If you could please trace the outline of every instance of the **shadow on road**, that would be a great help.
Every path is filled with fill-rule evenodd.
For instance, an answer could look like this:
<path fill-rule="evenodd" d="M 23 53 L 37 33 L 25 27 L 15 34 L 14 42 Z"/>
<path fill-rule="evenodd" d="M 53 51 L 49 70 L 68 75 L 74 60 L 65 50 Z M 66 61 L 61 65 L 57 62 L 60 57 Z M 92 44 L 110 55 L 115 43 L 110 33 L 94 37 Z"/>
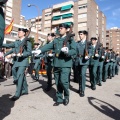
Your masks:
<path fill-rule="evenodd" d="M 88 101 L 90 105 L 91 105 L 95 108 L 100 112 L 111 118 L 116 120 L 120 120 L 120 110 L 108 103 L 93 97 L 88 97 Z"/>
<path fill-rule="evenodd" d="M 119 94 L 114 94 L 119 97 L 120 97 L 120 95 Z"/>
<path fill-rule="evenodd" d="M 0 120 L 2 120 L 6 117 L 11 113 L 11 108 L 14 107 L 14 102 L 12 101 L 10 101 L 9 97 L 12 95 L 8 94 L 5 94 L 7 95 L 2 95 L 0 98 Z"/>
<path fill-rule="evenodd" d="M 44 79 L 42 80 L 37 81 L 39 82 L 39 84 L 43 85 L 41 86 L 40 86 L 29 91 L 34 91 L 42 88 L 44 93 L 45 93 L 50 97 L 54 100 L 52 101 L 56 101 L 56 90 L 52 87 L 50 91 L 46 92 L 48 91 L 45 91 L 46 86 L 47 88 L 47 83 L 48 82 L 44 81 Z M 51 81 L 53 82 L 53 80 Z M 53 85 L 55 84 L 51 84 Z"/>

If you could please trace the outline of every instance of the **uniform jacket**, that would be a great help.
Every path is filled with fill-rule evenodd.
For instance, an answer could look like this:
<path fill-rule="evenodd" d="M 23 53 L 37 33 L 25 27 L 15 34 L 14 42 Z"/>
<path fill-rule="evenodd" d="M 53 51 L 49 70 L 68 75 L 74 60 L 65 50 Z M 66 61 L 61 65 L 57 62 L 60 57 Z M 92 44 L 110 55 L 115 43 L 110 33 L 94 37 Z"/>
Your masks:
<path fill-rule="evenodd" d="M 77 49 L 76 47 L 77 51 L 77 55 L 75 60 L 75 64 L 76 66 L 81 65 L 89 65 L 89 59 L 87 60 L 85 60 L 85 52 L 86 40 L 83 44 L 80 40 L 78 43 L 77 41 Z M 88 45 L 87 48 L 89 56 L 91 56 L 91 49 Z"/>
<path fill-rule="evenodd" d="M 21 54 L 24 54 L 20 57 L 15 56 L 14 59 L 15 63 L 13 62 L 15 66 L 15 67 L 24 66 L 28 66 L 29 64 L 28 56 L 32 55 L 31 54 L 32 49 L 32 45 L 31 45 L 30 41 L 27 41 L 27 45 L 23 46 L 23 53 Z M 17 39 L 14 43 L 8 44 L 3 44 L 3 47 L 10 48 L 14 48 L 10 51 L 13 53 L 17 53 L 15 54 L 19 53 L 20 49 L 20 45 L 24 42 L 24 38 L 22 41 L 18 40 Z"/>
<path fill-rule="evenodd" d="M 76 55 L 76 44 L 74 40 L 72 39 L 71 39 L 68 41 L 66 46 L 69 48 L 69 51 L 66 55 L 65 53 L 61 51 L 62 46 L 63 48 L 63 43 L 66 37 L 63 38 L 59 37 L 57 38 L 55 38 L 54 41 L 49 44 L 47 44 L 43 47 L 41 49 L 42 52 L 46 52 L 52 50 L 55 52 L 55 56 L 53 60 L 53 66 L 56 67 L 72 67 L 72 56 Z"/>

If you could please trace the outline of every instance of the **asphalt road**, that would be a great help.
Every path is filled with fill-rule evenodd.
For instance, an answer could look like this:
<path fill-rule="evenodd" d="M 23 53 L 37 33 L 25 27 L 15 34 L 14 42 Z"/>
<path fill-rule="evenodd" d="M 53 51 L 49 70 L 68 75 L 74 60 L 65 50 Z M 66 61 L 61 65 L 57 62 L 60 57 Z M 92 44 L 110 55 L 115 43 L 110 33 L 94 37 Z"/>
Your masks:
<path fill-rule="evenodd" d="M 11 99 L 8 99 L 14 95 L 16 87 L 13 83 L 13 79 L 12 78 L 5 81 L 4 80 L 0 80 L 1 81 L 0 90 L 0 120 L 120 120 L 120 75 L 116 75 L 115 77 L 111 79 L 107 79 L 107 81 L 103 83 L 102 82 L 102 86 L 97 86 L 97 88 L 95 91 L 91 90 L 88 76 L 87 78 L 86 85 L 85 97 L 81 98 L 77 92 L 78 88 L 78 83 L 74 83 L 71 79 L 70 88 L 70 103 L 66 106 L 62 105 L 58 106 L 53 106 L 55 98 L 56 91 L 56 87 L 53 79 L 53 85 L 51 91 L 47 92 L 44 91 L 45 88 L 47 84 L 46 81 L 46 77 L 41 77 L 39 81 L 39 82 L 34 81 L 30 78 L 32 77 L 27 77 L 27 81 L 29 86 L 29 94 L 27 95 L 21 96 L 20 99 L 15 102 L 9 100 Z M 72 80 L 72 75 L 71 78 Z"/>

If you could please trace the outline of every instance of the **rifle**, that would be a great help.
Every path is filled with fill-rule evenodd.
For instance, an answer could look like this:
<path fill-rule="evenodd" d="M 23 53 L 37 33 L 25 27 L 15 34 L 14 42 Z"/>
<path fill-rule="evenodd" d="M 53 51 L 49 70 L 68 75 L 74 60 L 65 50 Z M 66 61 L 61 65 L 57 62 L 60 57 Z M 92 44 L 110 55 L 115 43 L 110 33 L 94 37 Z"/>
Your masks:
<path fill-rule="evenodd" d="M 98 54 L 98 50 L 100 42 L 100 37 L 99 39 L 100 34 L 98 37 L 98 40 L 95 51 L 95 54 Z"/>
<path fill-rule="evenodd" d="M 72 38 L 70 37 L 74 37 L 75 35 L 75 34 L 71 32 L 73 32 L 72 29 L 72 24 L 69 31 L 67 34 L 65 39 L 63 43 L 63 47 L 66 47 L 67 46 L 67 42 Z"/>
<path fill-rule="evenodd" d="M 87 34 L 85 47 L 85 57 L 88 56 L 88 41 L 87 43 L 88 39 L 88 34 Z M 88 30 L 89 32 L 89 27 Z"/>

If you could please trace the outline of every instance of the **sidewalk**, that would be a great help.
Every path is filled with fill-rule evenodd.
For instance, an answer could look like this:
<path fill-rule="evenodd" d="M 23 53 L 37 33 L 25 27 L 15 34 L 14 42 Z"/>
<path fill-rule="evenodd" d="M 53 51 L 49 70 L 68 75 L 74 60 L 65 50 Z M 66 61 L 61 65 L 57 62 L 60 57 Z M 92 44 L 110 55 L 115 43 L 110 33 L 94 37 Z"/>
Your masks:
<path fill-rule="evenodd" d="M 55 89 L 54 79 L 53 82 L 53 87 L 51 91 L 49 92 L 45 92 L 44 89 L 46 86 L 46 78 L 42 76 L 39 82 L 34 81 L 29 77 L 27 77 L 27 81 L 29 86 L 29 94 L 27 95 L 21 96 L 20 99 L 15 102 L 10 101 L 9 99 L 15 92 L 15 85 L 13 85 L 13 80 L 11 79 L 8 80 L 0 83 L 0 120 L 120 120 L 120 74 L 115 76 L 115 77 L 111 79 L 106 79 L 108 80 L 101 85 L 103 86 L 97 86 L 97 88 L 95 91 L 91 90 L 89 80 L 89 78 L 87 78 L 86 86 L 85 97 L 81 98 L 77 92 L 78 88 L 78 84 L 71 81 L 70 94 L 70 102 L 67 107 L 63 105 L 57 106 L 58 107 L 54 106 L 53 105 L 55 99 L 55 95 L 56 87 Z"/>

